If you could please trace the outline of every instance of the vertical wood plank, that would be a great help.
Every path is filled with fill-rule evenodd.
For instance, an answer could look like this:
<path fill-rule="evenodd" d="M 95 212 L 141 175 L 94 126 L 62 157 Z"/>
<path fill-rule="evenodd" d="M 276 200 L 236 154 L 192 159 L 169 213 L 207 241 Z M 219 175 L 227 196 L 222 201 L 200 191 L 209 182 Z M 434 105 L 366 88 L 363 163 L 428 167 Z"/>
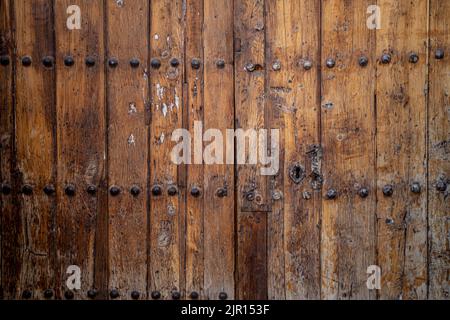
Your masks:
<path fill-rule="evenodd" d="M 138 293 L 142 299 L 147 297 L 147 206 L 148 130 L 146 118 L 148 99 L 148 71 L 147 67 L 149 50 L 149 2 L 144 0 L 126 2 L 123 6 L 116 1 L 110 0 L 107 3 L 107 56 L 118 61 L 118 67 L 108 69 L 107 85 L 108 89 L 108 177 L 110 190 L 109 201 L 109 231 L 110 265 L 109 288 L 118 290 L 121 298 L 129 299 Z M 114 188 L 119 188 L 121 194 L 114 196 Z"/>
<path fill-rule="evenodd" d="M 375 31 L 366 27 L 366 11 L 372 1 L 359 1 L 355 2 L 332 0 L 322 2 L 322 86 L 321 117 L 324 164 L 323 162 L 324 182 L 322 208 L 321 256 L 322 262 L 322 299 L 370 299 L 375 297 L 375 293 L 366 287 L 367 275 L 367 267 L 376 264 L 375 247 L 375 150 L 374 140 L 375 130 L 374 124 L 375 120 L 374 94 L 375 62 L 373 54 L 375 47 Z M 361 67 L 358 62 L 361 56 L 367 57 L 369 64 L 365 67 Z M 363 188 L 369 189 L 369 195 L 365 198 L 359 196 L 359 191 Z M 335 60 L 335 66 L 331 68 L 327 67 L 327 59 Z M 338 194 L 333 200 L 333 189 Z"/>
<path fill-rule="evenodd" d="M 380 295 L 380 299 L 425 299 L 427 294 L 427 261 L 426 170 L 426 99 L 427 63 L 427 0 L 421 0 L 413 2 L 405 1 L 382 0 L 377 2 L 382 11 L 382 27 L 377 32 L 377 55 L 390 54 L 393 60 L 388 64 L 379 63 L 377 75 L 377 178 L 378 259 L 382 272 L 382 281 Z M 394 187 L 392 196 L 386 196 L 382 190 L 390 185 Z M 419 59 L 415 64 L 409 61 L 411 52 L 417 52 Z M 415 183 L 419 184 L 422 192 L 417 193 L 411 192 L 411 186 Z"/>
<path fill-rule="evenodd" d="M 449 111 L 450 101 L 449 97 L 450 87 L 450 2 L 431 0 L 430 5 L 430 56 L 428 122 L 428 152 L 429 158 L 428 179 L 429 251 L 429 299 L 449 299 L 450 293 L 449 273 L 450 269 L 450 250 L 448 237 L 450 230 L 450 203 L 448 199 L 449 194 L 450 176 L 450 122 Z M 444 56 L 440 57 L 442 52 Z"/>
<path fill-rule="evenodd" d="M 151 237 L 150 250 L 150 285 L 151 291 L 158 291 L 163 299 L 170 299 L 172 291 L 183 291 L 181 263 L 182 258 L 180 230 L 181 216 L 181 209 L 180 192 L 173 196 L 169 196 L 169 187 L 176 187 L 179 182 L 178 168 L 171 160 L 171 152 L 176 143 L 171 140 L 173 130 L 182 128 L 183 76 L 183 69 L 179 66 L 173 66 L 171 62 L 173 58 L 183 61 L 184 48 L 183 13 L 183 1 L 156 0 L 151 3 L 151 59 L 159 59 L 161 64 L 160 68 L 152 68 L 150 75 L 151 85 L 151 106 L 152 118 L 150 138 L 150 154 L 151 174 L 150 181 L 152 190 L 158 185 L 162 190 L 162 195 L 156 195 L 152 192 L 151 203 L 150 232 Z"/>
<path fill-rule="evenodd" d="M 58 261 L 60 269 L 59 288 L 66 297 L 70 297 L 66 284 L 68 266 L 75 265 L 81 268 L 81 289 L 74 292 L 74 299 L 87 299 L 86 292 L 91 289 L 99 290 L 99 297 L 105 297 L 107 250 L 106 199 L 105 160 L 106 156 L 105 137 L 105 99 L 104 86 L 105 82 L 104 69 L 104 5 L 102 0 L 88 1 L 57 0 L 55 6 L 57 57 L 57 87 L 58 185 L 58 211 L 57 215 Z M 67 26 L 67 8 L 72 5 L 78 5 L 81 11 L 81 29 L 69 30 Z M 74 65 L 70 67 L 63 64 L 66 56 L 74 57 Z M 86 57 L 94 57 L 96 66 L 89 67 L 85 64 Z M 94 195 L 87 192 L 89 187 L 97 188 Z M 69 191 L 73 186 L 73 194 Z"/>
<path fill-rule="evenodd" d="M 204 231 L 204 202 L 203 194 L 199 197 L 191 194 L 194 189 L 203 189 L 204 171 L 201 157 L 198 161 L 191 159 L 192 164 L 187 166 L 186 242 L 186 294 L 189 298 L 193 291 L 203 297 L 204 269 L 204 243 L 203 239 Z M 203 0 L 187 1 L 186 16 L 186 39 L 185 76 L 187 88 L 186 97 L 187 101 L 185 113 L 187 111 L 187 128 L 192 135 L 194 132 L 196 125 L 203 124 L 204 119 L 203 112 L 204 108 L 203 93 L 203 65 L 198 69 L 192 68 L 190 64 L 193 59 L 198 59 L 204 62 L 203 49 L 203 13 L 204 7 Z M 201 142 L 200 146 L 204 146 Z"/>
<path fill-rule="evenodd" d="M 3 276 L 12 280 L 5 288 L 6 292 L 11 298 L 18 298 L 25 289 L 31 291 L 33 299 L 43 299 L 45 289 L 54 290 L 55 283 L 54 246 L 53 220 L 54 216 L 54 198 L 43 193 L 44 186 L 55 184 L 54 150 L 55 146 L 54 126 L 55 122 L 54 110 L 55 106 L 54 91 L 55 73 L 54 66 L 44 67 L 42 59 L 47 56 L 54 57 L 54 46 L 52 1 L 34 1 L 26 2 L 15 1 L 14 5 L 17 41 L 17 55 L 20 60 L 27 55 L 32 58 L 32 64 L 28 67 L 18 65 L 16 76 L 17 89 L 16 96 L 16 150 L 18 187 L 24 191 L 23 186 L 29 186 L 27 192 L 22 192 L 19 196 L 19 211 L 14 214 L 21 216 L 20 227 L 14 223 L 18 220 L 12 219 L 11 231 L 18 233 L 10 235 L 12 243 L 9 249 L 14 251 L 10 257 L 16 261 L 13 265 L 11 260 L 4 265 L 6 272 Z"/>
<path fill-rule="evenodd" d="M 248 148 L 239 150 L 239 144 L 243 145 L 243 141 L 236 140 L 236 160 L 240 157 L 239 152 L 246 152 L 245 158 L 248 164 L 237 163 L 236 175 L 237 191 L 236 197 L 237 213 L 237 295 L 238 299 L 267 299 L 267 246 L 266 242 L 267 222 L 267 212 L 271 203 L 267 190 L 267 177 L 261 175 L 259 162 L 255 163 L 248 163 L 251 158 L 250 153 L 259 153 L 254 149 L 257 145 L 250 146 L 251 136 L 248 137 Z M 235 93 L 236 111 L 235 115 L 236 129 L 246 132 L 255 131 L 255 139 L 259 129 L 265 129 L 265 69 L 265 65 L 264 0 L 239 0 L 234 2 L 235 10 L 235 34 L 237 46 L 235 54 Z"/>
<path fill-rule="evenodd" d="M 230 165 L 207 164 L 204 168 L 204 299 L 218 299 L 221 292 L 225 293 L 229 299 L 234 299 L 235 295 L 234 268 L 235 264 L 234 247 L 234 227 L 235 204 L 233 195 L 235 186 L 234 179 L 234 167 Z M 204 130 L 213 129 L 219 129 L 225 138 L 225 130 L 233 127 L 234 112 L 233 57 L 233 6 L 228 0 L 204 1 L 204 105 Z M 221 69 L 217 67 L 216 62 L 221 59 L 225 61 L 225 66 Z M 226 197 L 219 197 L 220 191 L 225 191 L 221 193 Z M 207 141 L 206 145 L 212 143 Z"/>
<path fill-rule="evenodd" d="M 13 97 L 14 87 L 13 83 L 15 62 L 15 55 L 14 51 L 15 45 L 12 32 L 13 22 L 11 13 L 13 6 L 11 0 L 1 0 L 0 5 L 0 110 L 0 204 L 0 267 L 0 299 L 14 298 L 14 290 L 11 286 L 18 278 L 12 273 L 15 262 L 14 246 L 17 246 L 18 234 L 16 227 L 20 226 L 20 221 L 14 221 L 15 217 L 19 217 L 14 212 L 12 191 L 13 185 L 12 167 L 14 156 L 14 105 Z M 8 271 L 9 274 L 4 277 L 2 275 Z"/>

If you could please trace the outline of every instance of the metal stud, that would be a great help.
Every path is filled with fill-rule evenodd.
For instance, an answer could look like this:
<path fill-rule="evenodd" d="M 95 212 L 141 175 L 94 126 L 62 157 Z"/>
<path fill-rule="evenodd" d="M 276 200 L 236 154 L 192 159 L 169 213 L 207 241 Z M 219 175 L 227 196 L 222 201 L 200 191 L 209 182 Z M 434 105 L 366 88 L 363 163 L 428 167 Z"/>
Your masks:
<path fill-rule="evenodd" d="M 152 68 L 157 69 L 159 69 L 161 66 L 161 61 L 159 59 L 155 58 L 154 57 L 151 61 L 151 63 L 150 63 Z"/>
<path fill-rule="evenodd" d="M 22 65 L 26 67 L 27 67 L 31 66 L 32 62 L 32 58 L 29 56 L 24 56 L 22 59 Z"/>
<path fill-rule="evenodd" d="M 221 69 L 225 68 L 225 61 L 222 59 L 220 59 L 216 61 L 216 64 L 217 68 Z"/>
<path fill-rule="evenodd" d="M 192 58 L 191 65 L 193 69 L 200 69 L 201 65 L 201 61 L 199 59 L 195 58 L 193 60 Z"/>
<path fill-rule="evenodd" d="M 365 56 L 361 56 L 358 61 L 358 62 L 361 67 L 365 67 L 367 66 L 369 62 L 367 57 Z"/>
<path fill-rule="evenodd" d="M 42 61 L 43 65 L 47 68 L 52 68 L 54 65 L 54 58 L 50 56 L 45 56 L 47 57 L 44 57 Z"/>
<path fill-rule="evenodd" d="M 327 199 L 330 200 L 336 199 L 338 195 L 337 191 L 335 189 L 331 189 L 327 191 L 326 196 Z"/>
<path fill-rule="evenodd" d="M 114 197 L 118 196 L 121 192 L 121 189 L 120 188 L 116 186 L 112 186 L 110 189 L 110 194 Z"/>
<path fill-rule="evenodd" d="M 442 181 L 438 181 L 436 184 L 436 190 L 440 192 L 445 192 L 447 188 L 447 186 L 446 182 Z"/>
<path fill-rule="evenodd" d="M 8 66 L 10 64 L 10 60 L 9 56 L 5 55 L 4 55 L 0 57 L 0 64 L 3 66 Z"/>
<path fill-rule="evenodd" d="M 393 195 L 394 191 L 393 186 L 391 185 L 387 185 L 383 187 L 383 194 L 387 197 L 391 197 Z"/>
<path fill-rule="evenodd" d="M 326 65 L 328 68 L 332 68 L 335 67 L 336 62 L 335 61 L 333 58 L 328 58 L 326 61 Z"/>
<path fill-rule="evenodd" d="M 227 188 L 219 188 L 216 193 L 217 197 L 222 198 L 226 197 L 228 195 L 228 191 Z"/>
<path fill-rule="evenodd" d="M 307 61 L 306 59 L 303 63 L 303 66 L 304 70 L 309 70 L 311 69 L 313 65 L 312 61 L 307 59 Z"/>
<path fill-rule="evenodd" d="M 201 192 L 200 188 L 199 188 L 195 186 L 191 189 L 191 194 L 192 196 L 197 198 L 200 197 L 201 193 Z"/>
<path fill-rule="evenodd" d="M 416 194 L 422 193 L 421 192 L 421 187 L 420 183 L 416 182 L 415 182 L 411 184 L 410 188 L 411 192 L 415 193 Z"/>
<path fill-rule="evenodd" d="M 119 298 L 120 294 L 118 290 L 117 289 L 113 289 L 110 291 L 110 295 L 111 299 L 115 299 Z"/>
<path fill-rule="evenodd" d="M 75 196 L 76 190 L 75 186 L 71 184 L 69 185 L 67 185 L 65 189 L 65 194 L 70 197 L 71 197 Z"/>
<path fill-rule="evenodd" d="M 33 187 L 29 185 L 24 185 L 22 188 L 22 193 L 25 195 L 29 196 L 33 194 Z"/>
<path fill-rule="evenodd" d="M 444 50 L 440 48 L 438 48 L 437 50 L 436 48 L 435 57 L 437 60 L 441 60 L 444 59 L 445 55 Z"/>
<path fill-rule="evenodd" d="M 131 194 L 135 197 L 139 196 L 140 192 L 141 194 L 141 189 L 137 186 L 133 186 L 130 191 Z"/>
<path fill-rule="evenodd" d="M 384 54 L 383 54 L 381 58 L 381 62 L 384 64 L 389 64 L 391 61 L 391 55 L 387 53 L 386 53 Z"/>
<path fill-rule="evenodd" d="M 1 190 L 2 190 L 2 194 L 5 195 L 10 195 L 12 190 L 11 186 L 7 184 L 3 184 Z"/>
<path fill-rule="evenodd" d="M 281 70 L 281 62 L 277 60 L 278 61 L 276 61 L 272 64 L 272 68 L 274 71 L 278 71 Z"/>
<path fill-rule="evenodd" d="M 48 289 L 44 291 L 44 298 L 47 299 L 51 299 L 53 296 L 53 291 L 54 290 Z"/>
<path fill-rule="evenodd" d="M 152 191 L 152 195 L 155 196 L 161 196 L 162 194 L 162 189 L 160 185 L 155 185 L 154 187 L 153 185 Z"/>
<path fill-rule="evenodd" d="M 181 298 L 181 293 L 177 291 L 173 291 L 172 294 L 172 299 L 175 300 L 180 300 Z"/>
<path fill-rule="evenodd" d="M 87 193 L 91 195 L 95 195 L 97 192 L 97 187 L 94 185 L 89 185 L 86 190 Z"/>
<path fill-rule="evenodd" d="M 111 68 L 115 68 L 117 67 L 119 63 L 117 59 L 115 58 L 110 58 L 108 62 L 108 63 Z"/>
<path fill-rule="evenodd" d="M 158 291 L 153 291 L 151 294 L 151 298 L 155 300 L 157 300 L 161 298 L 161 293 Z"/>
<path fill-rule="evenodd" d="M 23 299 L 27 300 L 32 298 L 32 292 L 29 290 L 24 290 L 22 293 L 22 299 Z"/>
<path fill-rule="evenodd" d="M 227 300 L 228 298 L 228 297 L 227 293 L 223 292 L 222 292 L 220 293 L 219 294 L 219 299 L 222 300 Z"/>
<path fill-rule="evenodd" d="M 176 58 L 172 58 L 170 61 L 170 65 L 175 68 L 179 66 L 180 63 L 178 59 Z"/>
<path fill-rule="evenodd" d="M 131 298 L 134 300 L 139 300 L 140 296 L 140 293 L 137 291 L 133 291 L 131 294 Z"/>
<path fill-rule="evenodd" d="M 256 65 L 252 63 L 247 63 L 245 67 L 245 70 L 249 72 L 252 72 L 256 70 Z"/>
<path fill-rule="evenodd" d="M 45 185 L 43 192 L 44 190 L 44 193 L 48 196 L 54 195 L 56 191 L 55 187 L 52 185 L 47 185 L 46 187 Z"/>
<path fill-rule="evenodd" d="M 197 300 L 199 297 L 199 293 L 195 291 L 193 291 L 192 293 L 191 291 L 190 298 L 193 300 Z"/>
<path fill-rule="evenodd" d="M 87 296 L 91 299 L 95 299 L 98 293 L 97 294 L 97 290 L 93 289 L 92 289 L 87 292 Z"/>
<path fill-rule="evenodd" d="M 255 199 L 255 192 L 251 191 L 252 192 L 247 192 L 245 196 L 245 199 L 250 202 L 254 201 Z"/>
<path fill-rule="evenodd" d="M 64 295 L 67 300 L 73 300 L 74 298 L 74 293 L 71 291 L 66 291 Z"/>
<path fill-rule="evenodd" d="M 168 190 L 168 195 L 171 196 L 176 196 L 178 193 L 178 188 L 176 186 L 172 185 L 170 187 L 169 185 L 167 192 Z"/>
<path fill-rule="evenodd" d="M 409 62 L 414 64 L 418 62 L 419 61 L 419 57 L 417 53 L 413 52 L 412 51 L 409 55 Z"/>
<path fill-rule="evenodd" d="M 135 58 L 134 58 L 130 60 L 130 66 L 133 68 L 138 68 L 140 64 L 140 63 L 139 59 Z"/>
<path fill-rule="evenodd" d="M 88 56 L 85 60 L 85 62 L 86 66 L 91 67 L 95 66 L 96 62 L 95 58 L 91 56 Z"/>
<path fill-rule="evenodd" d="M 362 198 L 367 198 L 369 195 L 369 190 L 366 188 L 361 188 L 358 192 L 359 196 Z"/>
<path fill-rule="evenodd" d="M 71 56 L 67 56 L 64 58 L 64 62 L 65 66 L 70 67 L 74 65 L 75 63 L 74 58 Z"/>
<path fill-rule="evenodd" d="M 393 219 L 391 218 L 386 218 L 385 223 L 389 225 L 393 225 L 395 223 Z"/>

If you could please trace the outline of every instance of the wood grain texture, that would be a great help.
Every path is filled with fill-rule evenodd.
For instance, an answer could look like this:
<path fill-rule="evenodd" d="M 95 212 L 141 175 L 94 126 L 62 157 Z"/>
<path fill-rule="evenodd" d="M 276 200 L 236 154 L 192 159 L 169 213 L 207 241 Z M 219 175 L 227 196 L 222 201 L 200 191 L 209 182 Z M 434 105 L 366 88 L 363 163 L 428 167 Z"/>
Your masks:
<path fill-rule="evenodd" d="M 392 55 L 392 63 L 386 64 L 378 63 L 377 80 L 377 174 L 378 263 L 382 270 L 381 299 L 424 299 L 427 295 L 427 242 L 426 183 L 426 94 L 427 68 L 427 1 L 397 1 L 383 0 L 378 2 L 383 11 L 383 28 L 377 31 L 377 55 L 388 54 Z M 382 193 L 385 185 L 392 185 L 395 191 L 391 197 L 387 197 Z M 411 192 L 412 183 L 419 183 L 423 192 L 418 194 Z M 410 52 L 416 52 L 420 60 L 414 64 L 409 62 Z"/>
<path fill-rule="evenodd" d="M 171 159 L 171 151 L 175 144 L 171 139 L 174 130 L 182 127 L 183 77 L 183 71 L 181 67 L 173 67 L 170 62 L 173 58 L 183 61 L 184 48 L 183 13 L 182 1 L 157 0 L 151 3 L 151 17 L 150 40 L 151 57 L 161 60 L 161 65 L 160 69 L 152 68 L 150 73 L 151 95 L 151 109 L 152 115 L 150 139 L 150 182 L 152 187 L 159 185 L 162 189 L 162 194 L 158 196 L 152 196 L 150 200 L 151 205 L 150 230 L 150 285 L 151 291 L 157 291 L 161 293 L 163 299 L 171 299 L 171 291 L 183 291 L 181 280 L 183 276 L 181 266 L 182 260 L 180 229 L 181 218 L 182 214 L 180 210 L 180 193 L 174 196 L 168 196 L 168 187 L 178 185 L 178 169 Z"/>
<path fill-rule="evenodd" d="M 57 225 L 58 247 L 58 265 L 61 274 L 58 280 L 61 297 L 66 291 L 67 268 L 72 265 L 80 267 L 82 273 L 81 282 L 81 289 L 74 292 L 75 299 L 87 299 L 86 292 L 92 288 L 99 290 L 99 297 L 107 297 L 104 287 L 107 257 L 106 195 L 107 191 L 105 165 L 106 154 L 105 137 L 106 127 L 105 106 L 104 43 L 104 22 L 105 16 L 103 0 L 81 1 L 62 0 L 55 2 L 55 15 L 57 71 L 56 83 L 58 148 L 57 152 L 58 178 L 57 198 L 58 202 Z M 82 10 L 81 30 L 69 30 L 66 25 L 67 9 L 70 5 L 78 5 Z M 72 56 L 76 63 L 71 67 L 65 66 L 63 61 L 66 56 Z M 94 67 L 87 67 L 84 60 L 89 56 L 95 58 L 96 63 Z M 71 196 L 66 194 L 65 189 L 71 185 L 75 187 L 75 194 Z M 98 189 L 95 195 L 88 194 L 87 188 L 92 185 Z"/>
<path fill-rule="evenodd" d="M 55 98 L 54 94 L 55 74 L 55 69 L 43 67 L 42 60 L 45 56 L 54 56 L 54 47 L 52 1 L 31 1 L 26 3 L 17 1 L 14 5 L 16 28 L 16 36 L 17 56 L 20 62 L 24 56 L 30 56 L 33 60 L 31 66 L 25 67 L 19 62 L 16 74 L 16 124 L 15 133 L 17 165 L 16 172 L 19 188 L 25 185 L 31 186 L 33 191 L 30 195 L 22 193 L 18 196 L 18 212 L 14 213 L 20 217 L 20 221 L 13 218 L 18 224 L 13 226 L 11 231 L 18 234 L 11 235 L 12 242 L 19 246 L 8 248 L 15 251 L 7 260 L 3 276 L 13 282 L 14 287 L 5 284 L 6 294 L 12 298 L 19 298 L 24 290 L 31 290 L 33 299 L 43 299 L 43 291 L 49 289 L 54 289 L 56 275 L 54 261 L 54 198 L 46 196 L 43 192 L 44 186 L 55 183 L 55 155 L 54 151 L 55 145 L 54 127 L 55 123 Z"/>
<path fill-rule="evenodd" d="M 430 1 L 430 54 L 428 116 L 428 153 L 429 157 L 428 176 L 428 189 L 429 261 L 428 269 L 429 279 L 428 298 L 448 300 L 450 296 L 450 248 L 448 236 L 450 231 L 450 203 L 448 198 L 450 181 L 450 122 L 449 111 L 450 101 L 449 97 L 450 87 L 450 2 L 444 2 L 434 0 Z M 440 49 L 444 51 L 444 59 L 436 59 L 436 55 Z M 440 183 L 444 185 L 440 192 L 437 187 Z"/>
<path fill-rule="evenodd" d="M 235 187 L 233 166 L 214 164 L 204 166 L 204 295 L 205 299 L 217 300 L 221 292 L 225 292 L 230 300 L 235 298 L 235 281 L 234 277 L 235 265 L 235 245 L 234 236 L 235 210 L 234 191 Z M 220 0 L 218 1 L 204 1 L 204 124 L 204 130 L 213 129 L 219 129 L 225 138 L 225 130 L 234 127 L 234 88 L 233 81 L 234 77 L 233 62 L 233 6 L 229 1 Z M 222 69 L 217 68 L 216 61 L 223 58 L 226 66 Z M 221 198 L 216 194 L 219 189 L 227 190 L 227 196 Z M 205 142 L 208 146 L 211 141 Z"/>
<path fill-rule="evenodd" d="M 367 1 L 350 2 L 349 1 L 322 1 L 322 92 L 321 111 L 323 154 L 323 166 L 324 184 L 323 188 L 321 253 L 322 261 L 322 287 L 321 298 L 326 299 L 375 299 L 375 291 L 370 292 L 366 286 L 367 276 L 366 271 L 369 266 L 376 264 L 375 247 L 375 149 L 374 141 L 375 131 L 374 79 L 375 75 L 375 61 L 374 57 L 375 33 L 366 27 L 366 11 L 371 2 Z M 368 58 L 368 65 L 362 68 L 357 62 L 362 55 Z M 370 195 L 366 198 L 360 198 L 358 193 L 361 188 L 367 188 Z M 331 189 L 337 192 L 337 199 L 327 199 L 326 195 Z M 328 68 L 325 63 L 329 59 L 334 59 L 336 65 L 332 68 Z"/>
<path fill-rule="evenodd" d="M 107 56 L 111 59 L 117 59 L 119 63 L 116 68 L 109 68 L 107 81 L 108 91 L 108 179 L 110 188 L 118 187 L 122 192 L 117 196 L 109 195 L 109 229 L 110 267 L 109 287 L 119 290 L 121 298 L 130 299 L 132 292 L 137 291 L 144 300 L 147 294 L 147 220 L 148 136 L 149 132 L 146 122 L 146 114 L 149 101 L 148 93 L 149 29 L 149 3 L 144 0 L 129 2 L 122 6 L 115 1 L 107 1 Z M 131 65 L 131 59 L 138 59 L 140 65 L 134 69 Z M 138 188 L 139 194 L 132 194 L 132 188 Z"/>

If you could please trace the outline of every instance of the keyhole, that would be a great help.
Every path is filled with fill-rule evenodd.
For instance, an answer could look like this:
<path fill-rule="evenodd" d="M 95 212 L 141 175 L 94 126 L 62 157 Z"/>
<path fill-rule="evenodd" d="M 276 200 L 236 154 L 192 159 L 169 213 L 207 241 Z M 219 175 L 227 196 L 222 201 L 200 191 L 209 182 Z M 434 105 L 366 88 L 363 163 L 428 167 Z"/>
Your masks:
<path fill-rule="evenodd" d="M 300 184 L 304 179 L 306 175 L 305 173 L 305 169 L 299 164 L 294 164 L 291 168 L 289 174 L 292 181 L 296 184 Z"/>

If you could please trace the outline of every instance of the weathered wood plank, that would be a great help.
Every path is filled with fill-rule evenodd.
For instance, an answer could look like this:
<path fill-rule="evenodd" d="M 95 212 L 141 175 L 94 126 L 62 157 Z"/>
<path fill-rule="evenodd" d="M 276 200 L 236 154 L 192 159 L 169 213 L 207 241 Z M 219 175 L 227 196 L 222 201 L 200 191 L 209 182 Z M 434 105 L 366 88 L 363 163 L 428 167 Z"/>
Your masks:
<path fill-rule="evenodd" d="M 149 2 L 145 0 L 131 1 L 121 5 L 117 1 L 109 0 L 107 4 L 107 56 L 118 61 L 118 67 L 108 69 L 107 77 L 108 95 L 108 177 L 110 190 L 109 201 L 109 249 L 110 264 L 109 288 L 118 290 L 121 298 L 128 299 L 139 296 L 145 299 L 147 295 L 147 200 L 148 156 L 148 128 L 146 121 L 148 98 L 149 24 Z M 120 189 L 120 195 L 114 195 L 115 188 Z"/>
<path fill-rule="evenodd" d="M 221 292 L 225 293 L 229 299 L 234 299 L 235 284 L 234 279 L 234 267 L 235 263 L 234 250 L 234 217 L 235 213 L 234 192 L 234 167 L 230 165 L 207 164 L 204 168 L 204 299 L 218 299 Z M 226 128 L 233 128 L 234 115 L 233 56 L 233 6 L 225 0 L 217 1 L 204 1 L 204 130 L 213 129 L 219 129 L 224 137 Z M 222 60 L 226 63 L 223 68 L 218 68 L 217 60 Z M 209 140 L 204 144 L 209 145 L 213 141 Z M 222 293 L 222 298 L 226 297 Z"/>
<path fill-rule="evenodd" d="M 204 174 L 202 157 L 198 157 L 197 159 L 191 158 L 191 165 L 187 165 L 186 234 L 186 296 L 195 298 L 197 293 L 201 299 L 203 296 L 204 272 L 204 243 L 203 239 L 204 229 L 204 213 L 203 215 L 204 204 L 203 193 L 198 196 L 193 195 L 192 191 L 198 189 L 203 189 Z M 196 127 L 203 124 L 204 119 L 203 114 L 204 107 L 203 94 L 203 64 L 199 69 L 195 69 L 190 66 L 192 59 L 198 59 L 204 62 L 203 51 L 203 16 L 204 0 L 187 2 L 186 15 L 186 55 L 185 59 L 186 69 L 185 80 L 187 87 L 186 97 L 187 101 L 186 107 L 184 111 L 187 113 L 187 128 L 192 136 Z M 202 152 L 203 143 L 199 143 L 197 147 L 200 152 Z"/>
<path fill-rule="evenodd" d="M 105 291 L 107 252 L 106 242 L 107 238 L 107 220 L 105 166 L 106 150 L 105 143 L 106 121 L 105 117 L 104 34 L 104 4 L 102 0 L 88 1 L 61 0 L 55 2 L 55 20 L 57 59 L 57 127 L 58 147 L 57 151 L 58 181 L 57 195 L 58 201 L 57 223 L 58 251 L 58 261 L 61 275 L 58 279 L 60 294 L 70 298 L 71 294 L 66 285 L 66 271 L 69 266 L 76 265 L 82 270 L 81 289 L 73 292 L 75 299 L 87 299 L 87 291 L 93 289 L 99 290 L 98 296 L 106 297 Z M 81 29 L 69 30 L 67 26 L 67 8 L 72 5 L 78 5 L 81 11 Z M 87 57 L 95 58 L 95 66 L 89 66 L 84 62 Z M 64 61 L 68 57 L 72 57 L 74 61 L 73 66 L 66 66 Z M 87 191 L 89 187 L 96 189 L 92 194 Z"/>
<path fill-rule="evenodd" d="M 367 11 L 370 1 L 348 1 L 332 0 L 322 2 L 322 87 L 321 120 L 323 151 L 323 171 L 324 179 L 322 209 L 321 254 L 322 291 L 320 296 L 324 299 L 368 299 L 375 298 L 375 291 L 369 291 L 366 286 L 368 266 L 376 264 L 375 249 L 375 126 L 374 83 L 375 73 L 375 31 L 366 27 Z M 363 56 L 367 58 L 367 66 L 361 67 L 358 60 Z M 369 192 L 367 197 L 360 197 L 359 193 L 365 187 Z"/>
<path fill-rule="evenodd" d="M 450 252 L 448 236 L 450 231 L 450 203 L 448 199 L 449 194 L 450 176 L 450 122 L 449 111 L 450 101 L 449 97 L 450 85 L 450 2 L 433 0 L 430 4 L 430 56 L 428 123 L 428 153 L 429 157 L 428 178 L 428 194 L 429 256 L 429 288 L 428 299 L 450 299 L 450 284 L 449 280 L 450 264 Z"/>
<path fill-rule="evenodd" d="M 237 215 L 237 298 L 242 299 L 267 299 L 267 252 L 266 248 L 267 214 L 271 202 L 267 190 L 267 177 L 261 175 L 258 158 L 251 156 L 258 154 L 258 129 L 265 129 L 265 78 L 266 68 L 265 63 L 264 0 L 237 0 L 234 4 L 235 10 L 234 15 L 235 41 L 236 45 L 235 60 L 235 115 L 236 129 L 251 133 L 245 136 L 247 142 L 242 139 L 236 138 L 237 145 L 235 158 L 237 159 L 236 175 L 237 193 L 236 197 Z M 246 164 L 240 163 L 239 159 L 244 151 Z M 248 147 L 244 149 L 243 147 L 248 142 Z"/>
<path fill-rule="evenodd" d="M 151 59 L 159 59 L 161 66 L 152 68 L 150 73 L 151 93 L 151 107 L 152 117 L 150 139 L 151 190 L 150 247 L 150 290 L 154 292 L 158 291 L 163 299 L 170 299 L 173 291 L 183 291 L 181 263 L 182 258 L 180 233 L 181 213 L 180 209 L 181 203 L 179 190 L 173 195 L 169 195 L 171 188 L 178 188 L 178 169 L 171 159 L 171 152 L 176 143 L 171 140 L 173 130 L 182 128 L 183 76 L 183 70 L 179 65 L 173 64 L 172 58 L 183 62 L 184 47 L 183 20 L 183 1 L 156 0 L 151 3 Z M 156 188 L 160 188 L 161 194 L 157 192 Z"/>
<path fill-rule="evenodd" d="M 20 60 L 27 55 L 33 61 L 28 67 L 19 62 L 16 72 L 16 125 L 15 132 L 18 186 L 22 191 L 19 197 L 19 211 L 13 214 L 19 215 L 21 220 L 19 225 L 12 225 L 11 237 L 12 244 L 7 248 L 14 251 L 4 264 L 4 281 L 9 277 L 8 283 L 5 287 L 5 295 L 14 298 L 19 298 L 24 290 L 32 291 L 31 298 L 44 299 L 44 290 L 54 290 L 55 283 L 54 246 L 53 220 L 54 216 L 54 198 L 43 193 L 44 186 L 55 184 L 55 152 L 54 115 L 55 101 L 54 96 L 55 72 L 53 64 L 47 67 L 43 65 L 43 57 L 54 57 L 54 46 L 52 1 L 32 1 L 28 2 L 14 1 L 14 7 L 16 26 L 16 43 L 17 55 Z M 12 218 L 13 223 L 20 222 Z"/>
<path fill-rule="evenodd" d="M 382 0 L 377 2 L 382 11 L 382 27 L 377 32 L 377 55 L 389 54 L 392 61 L 388 64 L 378 63 L 377 80 L 377 201 L 377 221 L 378 263 L 382 270 L 381 290 L 379 295 L 381 299 L 425 299 L 427 294 L 427 259 L 426 166 L 426 96 L 425 92 L 427 77 L 427 0 L 420 0 L 413 3 L 406 1 Z M 410 62 L 412 52 L 418 53 L 418 60 L 416 64 Z M 411 189 L 414 183 L 419 185 L 422 192 L 414 193 Z M 388 186 L 392 186 L 394 193 L 390 196 L 385 196 Z"/>

